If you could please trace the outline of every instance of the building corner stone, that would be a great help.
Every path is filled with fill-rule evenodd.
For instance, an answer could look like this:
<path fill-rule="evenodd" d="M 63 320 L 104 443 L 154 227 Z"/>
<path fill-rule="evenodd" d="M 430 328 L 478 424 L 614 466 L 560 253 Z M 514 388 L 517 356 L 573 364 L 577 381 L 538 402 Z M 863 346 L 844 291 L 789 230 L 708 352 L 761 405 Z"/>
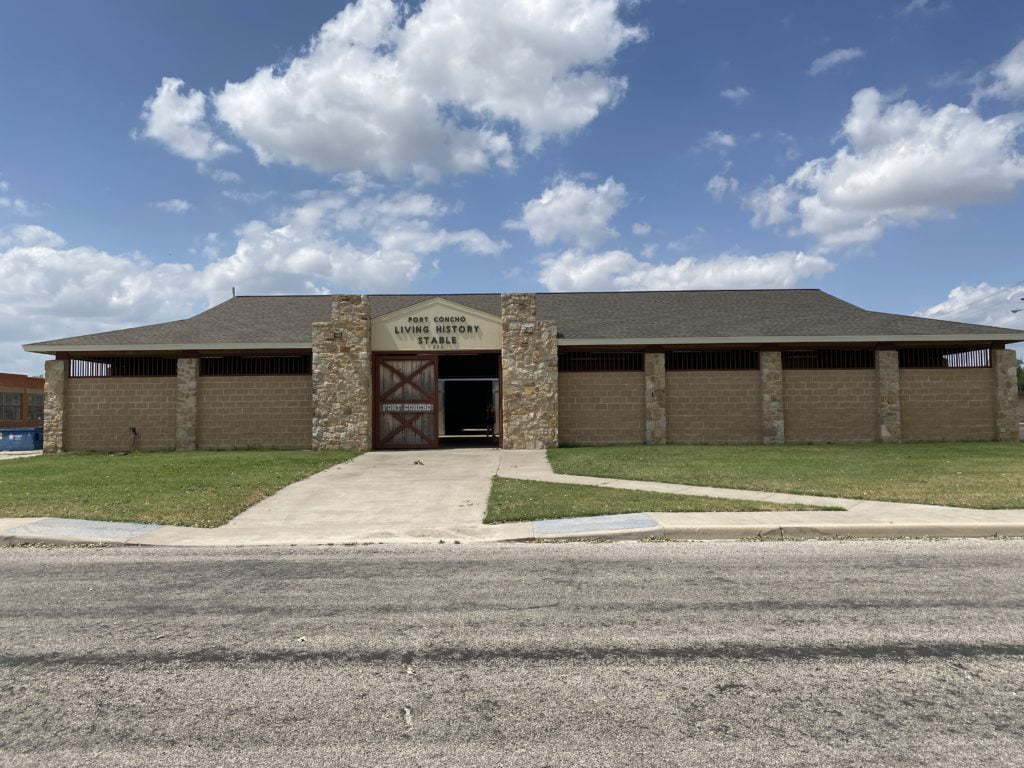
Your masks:
<path fill-rule="evenodd" d="M 367 297 L 355 295 L 333 296 L 330 321 L 312 324 L 312 376 L 313 400 L 312 447 L 316 450 L 369 450 L 372 445 L 372 408 L 370 314 Z"/>
<path fill-rule="evenodd" d="M 761 350 L 760 355 L 760 364 L 762 407 L 762 441 L 766 444 L 780 444 L 785 442 L 784 387 L 781 352 L 777 350 Z"/>
<path fill-rule="evenodd" d="M 995 390 L 995 440 L 1000 441 L 1016 441 L 1020 439 L 1017 378 L 1016 371 L 1016 351 L 1009 349 L 995 349 L 991 351 Z"/>
<path fill-rule="evenodd" d="M 558 362 L 557 329 L 553 323 L 537 321 L 536 294 L 502 294 L 501 301 L 502 335 L 501 362 L 502 383 L 501 430 L 502 447 L 508 449 L 540 449 L 557 446 L 558 442 Z"/>
<path fill-rule="evenodd" d="M 665 353 L 661 352 L 644 353 L 645 393 L 645 443 L 651 445 L 658 445 L 665 444 L 667 440 L 666 383 Z"/>
<path fill-rule="evenodd" d="M 883 442 L 894 443 L 902 441 L 902 423 L 900 383 L 899 353 L 895 350 L 877 350 L 876 355 L 876 363 L 879 391 L 879 439 Z"/>
<path fill-rule="evenodd" d="M 64 452 L 65 391 L 68 374 L 68 361 L 59 359 L 46 361 L 45 365 L 44 404 L 43 452 L 47 454 Z"/>
<path fill-rule="evenodd" d="M 175 412 L 175 449 L 179 451 L 194 451 L 197 447 L 197 400 L 199 361 L 198 357 L 186 357 L 177 359 L 177 370 Z"/>

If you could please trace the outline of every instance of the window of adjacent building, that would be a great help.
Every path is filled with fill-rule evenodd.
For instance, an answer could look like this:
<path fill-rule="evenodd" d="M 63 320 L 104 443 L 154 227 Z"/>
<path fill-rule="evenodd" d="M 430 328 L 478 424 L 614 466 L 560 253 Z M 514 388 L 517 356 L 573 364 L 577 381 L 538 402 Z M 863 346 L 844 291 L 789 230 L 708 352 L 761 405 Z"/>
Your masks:
<path fill-rule="evenodd" d="M 28 404 L 28 419 L 35 421 L 42 420 L 44 416 L 44 394 L 40 393 L 30 393 Z"/>
<path fill-rule="evenodd" d="M 20 421 L 22 417 L 21 414 L 21 393 L 0 393 L 0 421 Z"/>

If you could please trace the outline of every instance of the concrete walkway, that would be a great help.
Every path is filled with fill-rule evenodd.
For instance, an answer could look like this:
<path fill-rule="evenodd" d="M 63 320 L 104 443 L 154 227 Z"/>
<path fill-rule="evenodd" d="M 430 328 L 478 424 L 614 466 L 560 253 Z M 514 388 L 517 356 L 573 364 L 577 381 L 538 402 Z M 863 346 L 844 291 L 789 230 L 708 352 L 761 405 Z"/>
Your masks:
<path fill-rule="evenodd" d="M 374 542 L 419 543 L 460 540 L 491 541 L 530 536 L 530 523 L 508 528 L 482 525 L 491 483 L 499 464 L 499 451 L 492 448 L 459 448 L 441 450 L 369 452 L 288 486 L 216 529 L 175 528 L 168 527 L 140 536 L 132 543 L 187 545 L 277 545 L 340 544 Z"/>
<path fill-rule="evenodd" d="M 930 505 L 872 501 L 554 474 L 544 451 L 500 451 L 483 447 L 445 450 L 368 453 L 290 485 L 216 529 L 38 518 L 0 518 L 0 540 L 198 546 L 296 545 L 522 541 L 558 538 L 671 538 L 675 539 L 942 536 L 1024 536 L 1024 510 L 978 510 Z M 837 511 L 790 511 L 628 514 L 483 526 L 482 522 L 493 476 L 656 492 L 842 508 Z"/>

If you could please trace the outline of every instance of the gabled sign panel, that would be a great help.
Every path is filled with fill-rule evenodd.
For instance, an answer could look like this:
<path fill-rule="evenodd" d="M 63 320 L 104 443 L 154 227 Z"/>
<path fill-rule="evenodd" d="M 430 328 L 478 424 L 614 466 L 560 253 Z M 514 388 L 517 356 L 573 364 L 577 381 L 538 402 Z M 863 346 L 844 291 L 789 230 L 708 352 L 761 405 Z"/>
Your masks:
<path fill-rule="evenodd" d="M 371 344 L 374 352 L 445 352 L 495 350 L 501 349 L 501 321 L 499 317 L 440 298 L 433 298 L 373 319 L 371 325 Z"/>

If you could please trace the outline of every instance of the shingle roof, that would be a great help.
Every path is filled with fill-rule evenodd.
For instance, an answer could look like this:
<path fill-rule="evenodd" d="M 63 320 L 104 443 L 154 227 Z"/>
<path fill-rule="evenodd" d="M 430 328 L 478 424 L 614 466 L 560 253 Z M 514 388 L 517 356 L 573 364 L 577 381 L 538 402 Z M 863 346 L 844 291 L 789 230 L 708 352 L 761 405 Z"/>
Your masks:
<path fill-rule="evenodd" d="M 1024 340 L 1024 331 L 868 311 L 816 289 L 782 289 L 772 290 L 668 291 L 579 293 L 538 293 L 538 319 L 555 322 L 561 339 L 567 341 L 662 340 L 811 339 L 885 339 L 893 337 L 968 337 L 981 339 Z M 44 352 L 107 348 L 195 349 L 219 347 L 303 348 L 311 345 L 311 324 L 329 319 L 331 297 L 326 295 L 286 296 L 245 296 L 233 298 L 189 319 L 28 344 L 26 350 Z M 404 294 L 368 296 L 371 314 L 374 318 L 436 296 L 488 313 L 500 314 L 500 294 Z"/>

